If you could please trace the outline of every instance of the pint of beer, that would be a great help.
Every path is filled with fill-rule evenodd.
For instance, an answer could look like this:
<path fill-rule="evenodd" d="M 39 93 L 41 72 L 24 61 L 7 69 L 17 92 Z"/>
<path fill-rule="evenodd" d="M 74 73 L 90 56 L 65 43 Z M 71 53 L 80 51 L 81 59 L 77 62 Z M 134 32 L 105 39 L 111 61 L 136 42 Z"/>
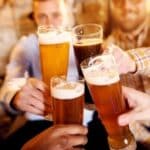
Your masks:
<path fill-rule="evenodd" d="M 69 58 L 70 38 L 70 33 L 62 29 L 56 28 L 58 29 L 45 26 L 42 26 L 38 27 L 38 34 L 40 49 L 40 57 L 42 76 L 43 80 L 49 87 L 50 83 L 50 78 L 55 75 L 67 75 L 68 64 Z"/>
<path fill-rule="evenodd" d="M 84 24 L 78 25 L 73 28 L 72 33 L 73 45 L 76 59 L 76 63 L 78 68 L 79 75 L 82 76 L 83 76 L 82 72 L 80 68 L 80 63 L 85 59 L 89 57 L 96 56 L 94 55 L 101 54 L 102 52 L 102 45 L 101 47 L 103 40 L 103 30 L 102 26 L 101 26 L 97 24 L 89 23 L 91 24 Z M 93 101 L 87 87 L 86 82 L 85 85 L 85 101 L 88 103 L 93 103 Z"/>
<path fill-rule="evenodd" d="M 81 24 L 83 25 L 78 25 L 74 27 L 72 31 L 73 39 L 73 45 L 76 58 L 76 63 L 77 61 L 78 70 L 81 77 L 82 73 L 80 67 L 80 63 L 86 58 L 97 55 L 98 54 L 102 53 L 102 47 L 101 47 L 103 40 L 103 30 L 101 26 L 97 24 Z"/>
<path fill-rule="evenodd" d="M 84 84 L 83 80 L 73 81 L 67 81 L 64 77 L 60 76 L 55 76 L 57 77 L 52 77 L 51 82 L 51 93 L 53 104 L 53 116 L 54 124 L 82 124 L 83 119 L 83 115 L 84 97 Z"/>
<path fill-rule="evenodd" d="M 88 84 L 89 89 L 97 109 L 100 118 L 101 118 L 102 122 L 104 125 L 108 134 L 108 139 L 110 146 L 111 149 L 123 150 L 128 147 L 130 146 L 132 150 L 135 150 L 136 145 L 133 137 L 130 131 L 128 126 L 120 127 L 117 121 L 118 116 L 123 113 L 127 111 L 126 106 L 126 104 L 122 95 L 122 91 L 119 76 L 115 62 L 113 56 L 110 54 L 104 54 L 102 55 L 96 56 L 92 58 L 84 60 L 81 64 L 81 66 L 85 79 Z"/>

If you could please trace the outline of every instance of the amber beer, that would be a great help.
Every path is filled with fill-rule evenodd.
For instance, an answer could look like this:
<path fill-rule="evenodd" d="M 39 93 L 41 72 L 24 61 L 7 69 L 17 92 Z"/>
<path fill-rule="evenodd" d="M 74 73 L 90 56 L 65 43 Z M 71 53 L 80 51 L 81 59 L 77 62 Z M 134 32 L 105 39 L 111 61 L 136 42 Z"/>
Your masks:
<path fill-rule="evenodd" d="M 101 56 L 97 56 L 91 60 L 85 60 L 81 65 L 84 76 L 86 81 L 87 81 L 89 89 L 95 104 L 100 117 L 107 131 L 108 135 L 108 139 L 111 149 L 122 149 L 129 146 L 134 139 L 130 131 L 128 126 L 120 127 L 117 121 L 119 115 L 127 111 L 126 106 L 124 99 L 122 95 L 122 91 L 120 82 L 119 75 L 115 66 L 114 65 L 114 61 L 113 57 L 109 54 L 106 55 Z M 134 150 L 135 146 L 132 150 Z"/>
<path fill-rule="evenodd" d="M 70 40 L 69 33 L 58 29 L 53 29 L 46 27 L 44 29 L 43 25 L 40 29 L 40 26 L 38 29 L 38 33 L 40 49 L 40 57 L 42 76 L 43 80 L 48 86 L 50 83 L 50 78 L 55 75 L 66 75 L 67 73 L 68 66 L 69 56 Z"/>
<path fill-rule="evenodd" d="M 82 124 L 83 118 L 83 113 L 84 95 L 84 86 L 83 82 L 71 81 L 66 81 L 64 78 L 54 77 L 51 80 L 51 92 L 53 103 L 53 116 L 54 124 Z"/>

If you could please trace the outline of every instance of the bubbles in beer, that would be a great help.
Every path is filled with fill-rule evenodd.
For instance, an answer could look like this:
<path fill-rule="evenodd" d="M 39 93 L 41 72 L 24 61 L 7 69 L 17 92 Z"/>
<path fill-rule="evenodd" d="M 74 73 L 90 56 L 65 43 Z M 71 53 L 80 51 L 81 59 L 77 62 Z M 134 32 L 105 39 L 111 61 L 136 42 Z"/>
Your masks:
<path fill-rule="evenodd" d="M 65 79 L 55 78 L 55 81 L 57 81 L 52 83 L 55 84 L 51 86 L 51 93 L 54 98 L 61 99 L 71 99 L 76 98 L 84 94 L 84 85 L 83 83 L 79 83 L 78 81 L 78 83 L 74 81 L 65 81 Z"/>
<path fill-rule="evenodd" d="M 98 56 L 97 56 L 93 58 L 89 61 L 88 66 L 84 68 L 83 66 L 82 69 L 82 70 L 86 80 L 88 82 L 91 84 L 98 85 L 106 85 L 114 83 L 118 81 L 119 81 L 119 74 L 117 70 L 115 62 L 113 56 L 110 54 L 104 54 L 106 55 Z"/>
<path fill-rule="evenodd" d="M 61 43 L 71 41 L 71 37 L 70 32 L 66 31 L 62 29 L 53 29 L 49 28 L 51 29 L 44 31 L 42 29 L 41 33 L 39 30 L 38 33 L 39 43 L 42 44 L 46 44 Z"/>

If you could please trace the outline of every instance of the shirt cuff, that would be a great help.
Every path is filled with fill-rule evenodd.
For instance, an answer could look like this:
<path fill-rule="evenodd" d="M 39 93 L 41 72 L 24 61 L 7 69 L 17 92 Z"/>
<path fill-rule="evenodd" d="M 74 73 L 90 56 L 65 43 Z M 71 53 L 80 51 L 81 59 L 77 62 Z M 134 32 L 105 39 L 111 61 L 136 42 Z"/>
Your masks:
<path fill-rule="evenodd" d="M 136 65 L 136 69 L 135 74 L 142 74 L 148 76 L 150 76 L 149 74 L 150 72 L 150 68 L 149 70 L 150 66 L 150 57 L 148 56 L 147 55 L 145 51 L 145 49 L 144 51 L 141 47 L 141 49 L 136 49 L 130 50 L 127 52 L 131 58 L 135 61 Z"/>
<path fill-rule="evenodd" d="M 18 111 L 11 106 L 11 102 L 13 98 L 17 92 L 18 91 L 10 91 L 5 95 L 4 102 L 5 106 L 8 111 L 13 114 L 17 114 L 21 111 Z"/>
<path fill-rule="evenodd" d="M 10 105 L 13 98 L 16 94 L 26 83 L 26 79 L 24 78 L 16 78 L 14 79 L 13 79 L 7 82 L 3 88 L 2 95 L 3 95 L 2 98 L 5 106 L 8 111 L 13 114 L 17 114 L 21 112 L 19 111 L 18 111 L 14 109 L 12 109 L 14 108 L 10 106 L 12 105 Z"/>

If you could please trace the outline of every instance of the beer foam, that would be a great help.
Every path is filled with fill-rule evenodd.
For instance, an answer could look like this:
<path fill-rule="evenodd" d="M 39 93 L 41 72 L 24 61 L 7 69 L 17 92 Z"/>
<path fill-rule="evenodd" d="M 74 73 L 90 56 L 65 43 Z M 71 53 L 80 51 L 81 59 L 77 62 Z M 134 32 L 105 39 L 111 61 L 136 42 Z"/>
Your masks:
<path fill-rule="evenodd" d="M 73 45 L 78 46 L 88 46 L 92 45 L 101 44 L 103 42 L 102 39 L 94 38 L 90 39 L 83 39 L 76 41 L 77 42 Z"/>
<path fill-rule="evenodd" d="M 38 33 L 38 37 L 40 45 L 41 44 L 50 44 L 57 43 L 70 42 L 71 40 L 71 36 L 70 32 L 64 31 L 47 31 L 49 32 L 44 32 Z"/>
<path fill-rule="evenodd" d="M 116 66 L 113 56 L 109 54 L 101 56 L 98 56 L 91 60 L 90 61 L 88 65 L 90 65 L 86 68 L 82 68 L 83 73 L 86 81 L 91 84 L 98 85 L 107 85 L 112 84 L 120 80 L 119 78 L 119 74 L 117 69 Z"/>
<path fill-rule="evenodd" d="M 80 83 L 73 82 L 69 82 L 69 83 L 64 82 L 62 83 L 61 83 L 51 88 L 51 95 L 55 98 L 67 100 L 68 99 L 73 99 L 79 97 L 84 94 L 84 84 Z"/>

